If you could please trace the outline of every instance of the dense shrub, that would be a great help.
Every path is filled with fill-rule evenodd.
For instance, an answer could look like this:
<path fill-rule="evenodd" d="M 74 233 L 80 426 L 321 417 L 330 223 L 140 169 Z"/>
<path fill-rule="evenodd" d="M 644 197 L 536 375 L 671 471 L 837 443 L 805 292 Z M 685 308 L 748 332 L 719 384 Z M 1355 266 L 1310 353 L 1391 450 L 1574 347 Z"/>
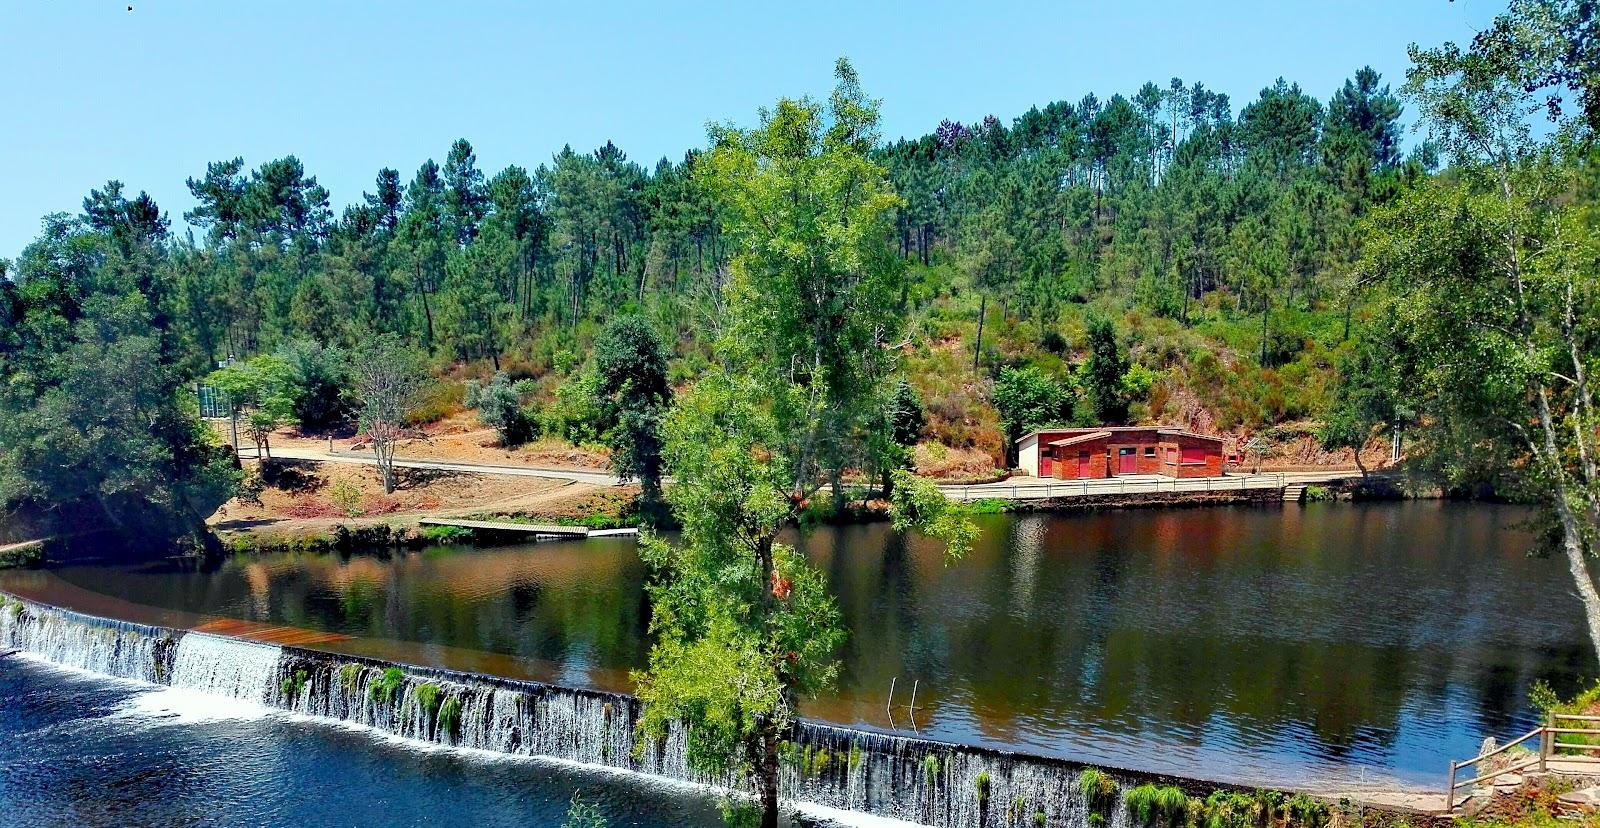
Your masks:
<path fill-rule="evenodd" d="M 520 445 L 533 439 L 536 428 L 535 418 L 523 408 L 522 395 L 528 388 L 523 382 L 513 383 L 506 371 L 496 372 L 489 385 L 481 386 L 475 381 L 467 381 L 464 385 L 463 404 L 470 409 L 476 409 L 481 423 L 494 429 L 503 448 Z"/>
<path fill-rule="evenodd" d="M 296 340 L 283 345 L 278 354 L 286 366 L 294 417 L 301 427 L 307 429 L 321 429 L 347 421 L 352 413 L 346 390 L 350 381 L 346 357 L 340 349 L 305 340 Z"/>

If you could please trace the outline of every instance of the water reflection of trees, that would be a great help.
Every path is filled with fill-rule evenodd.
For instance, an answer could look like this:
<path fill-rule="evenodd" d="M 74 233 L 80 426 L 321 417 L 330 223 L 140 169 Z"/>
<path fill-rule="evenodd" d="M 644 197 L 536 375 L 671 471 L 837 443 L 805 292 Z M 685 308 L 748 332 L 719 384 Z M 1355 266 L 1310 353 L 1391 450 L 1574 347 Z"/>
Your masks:
<path fill-rule="evenodd" d="M 1507 530 L 1509 511 L 1418 503 L 1401 506 L 1222 509 L 984 517 L 982 538 L 964 563 L 946 570 L 938 547 L 876 525 L 817 529 L 793 539 L 829 575 L 849 627 L 838 696 L 808 708 L 826 715 L 881 724 L 890 680 L 900 678 L 899 703 L 909 702 L 909 682 L 921 680 L 919 703 L 940 716 L 945 735 L 1049 745 L 1059 735 L 1117 734 L 1200 747 L 1222 734 L 1241 747 L 1274 749 L 1286 728 L 1314 740 L 1320 757 L 1390 755 L 1424 739 L 1436 752 L 1520 728 L 1527 718 L 1526 689 L 1535 677 L 1553 678 L 1565 689 L 1591 668 L 1572 608 L 1549 596 L 1565 594 L 1558 565 L 1525 559 L 1526 537 Z M 234 559 L 210 574 L 193 569 L 64 571 L 87 587 L 141 603 L 354 634 L 502 653 L 612 677 L 643 662 L 648 611 L 643 569 L 630 542 L 592 542 L 474 551 L 443 549 L 391 558 L 290 555 Z"/>
<path fill-rule="evenodd" d="M 860 710 L 881 707 L 891 677 L 921 678 L 926 703 L 968 707 L 977 735 L 1006 741 L 1015 731 L 1115 731 L 1197 746 L 1223 728 L 1245 746 L 1283 741 L 1285 728 L 1315 738 L 1320 755 L 1390 753 L 1402 725 L 1439 731 L 1438 739 L 1474 740 L 1484 732 L 1508 732 L 1527 718 L 1524 692 L 1533 679 L 1583 661 L 1569 608 L 1527 605 L 1552 573 L 1521 558 L 1524 538 L 1498 530 L 1495 519 L 1480 513 L 1420 504 L 1404 515 L 1394 507 L 1341 508 L 1336 511 L 1218 510 L 1007 519 L 991 524 L 965 564 L 941 572 L 937 549 L 895 537 L 883 527 L 850 530 L 856 549 L 884 549 L 884 555 L 846 566 L 847 551 L 830 545 L 828 567 L 853 631 L 840 692 Z"/>

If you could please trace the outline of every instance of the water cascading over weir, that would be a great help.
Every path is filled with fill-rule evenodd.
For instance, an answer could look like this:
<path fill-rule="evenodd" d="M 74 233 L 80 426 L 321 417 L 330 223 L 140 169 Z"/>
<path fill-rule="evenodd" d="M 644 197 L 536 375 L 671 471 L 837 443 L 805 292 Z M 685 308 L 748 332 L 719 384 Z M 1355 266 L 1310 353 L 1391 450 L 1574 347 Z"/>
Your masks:
<path fill-rule="evenodd" d="M 14 648 L 62 665 L 127 679 L 225 696 L 309 716 L 349 722 L 408 739 L 514 755 L 545 757 L 729 788 L 731 780 L 706 778 L 687 767 L 684 732 L 675 729 L 663 742 L 635 751 L 635 724 L 641 713 L 639 700 L 627 695 L 406 665 L 174 629 L 126 623 L 7 597 L 0 601 L 0 651 Z M 1119 795 L 1097 799 L 1093 814 L 1078 783 L 1085 766 L 1061 760 L 871 732 L 802 721 L 794 726 L 783 765 L 780 794 L 786 800 L 947 828 L 1018 826 L 1065 826 L 1069 828 L 1129 828 Z M 1163 781 L 1196 790 L 1199 783 L 1110 770 L 1120 792 L 1142 782 Z"/>

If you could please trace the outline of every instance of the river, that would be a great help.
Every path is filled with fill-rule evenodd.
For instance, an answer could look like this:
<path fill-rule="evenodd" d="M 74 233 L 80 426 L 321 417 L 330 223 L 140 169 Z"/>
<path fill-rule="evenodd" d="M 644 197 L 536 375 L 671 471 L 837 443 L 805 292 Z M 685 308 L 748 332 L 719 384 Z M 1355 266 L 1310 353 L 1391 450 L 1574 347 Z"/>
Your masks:
<path fill-rule="evenodd" d="M 1530 557 L 1523 508 L 1425 502 L 1321 504 L 984 516 L 980 541 L 966 560 L 947 566 L 937 545 L 875 525 L 815 529 L 792 538 L 829 576 L 850 630 L 838 690 L 803 707 L 805 715 L 844 724 L 1137 769 L 1251 784 L 1320 789 L 1438 786 L 1447 758 L 1471 756 L 1485 734 L 1504 738 L 1535 725 L 1526 690 L 1540 678 L 1567 692 L 1595 667 L 1561 562 Z M 232 558 L 205 568 L 183 561 L 84 564 L 0 575 L 0 588 L 101 614 L 137 614 L 150 623 L 182 623 L 193 612 L 355 635 L 331 649 L 606 689 L 627 689 L 627 673 L 647 657 L 645 573 L 632 540 L 611 538 L 477 550 L 441 547 L 391 557 L 294 554 Z"/>

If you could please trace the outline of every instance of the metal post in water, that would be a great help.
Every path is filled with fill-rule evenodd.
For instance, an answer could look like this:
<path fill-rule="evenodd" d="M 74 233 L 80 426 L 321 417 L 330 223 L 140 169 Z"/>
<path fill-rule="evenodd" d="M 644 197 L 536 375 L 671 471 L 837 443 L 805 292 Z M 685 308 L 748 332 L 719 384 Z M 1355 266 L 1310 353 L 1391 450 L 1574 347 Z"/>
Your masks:
<path fill-rule="evenodd" d="M 897 681 L 897 675 L 891 679 L 891 687 L 889 693 L 888 701 L 886 703 L 886 711 L 890 717 L 892 727 L 892 706 L 896 683 Z"/>

